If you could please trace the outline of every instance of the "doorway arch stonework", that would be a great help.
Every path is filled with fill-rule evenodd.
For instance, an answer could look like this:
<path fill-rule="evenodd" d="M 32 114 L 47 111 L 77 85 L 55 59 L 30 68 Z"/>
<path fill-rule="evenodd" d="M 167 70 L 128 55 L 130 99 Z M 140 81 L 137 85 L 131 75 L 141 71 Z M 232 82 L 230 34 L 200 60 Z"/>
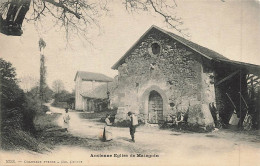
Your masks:
<path fill-rule="evenodd" d="M 161 98 L 162 96 L 163 104 L 163 116 L 164 118 L 167 113 L 168 101 L 168 99 L 165 93 L 159 86 L 153 85 L 151 86 L 144 91 L 141 96 L 141 105 L 142 109 L 140 110 L 140 114 L 143 114 L 144 116 L 144 122 L 147 123 L 149 122 L 147 122 L 148 116 L 148 105 L 150 93 L 153 91 L 155 91 L 160 94 Z"/>

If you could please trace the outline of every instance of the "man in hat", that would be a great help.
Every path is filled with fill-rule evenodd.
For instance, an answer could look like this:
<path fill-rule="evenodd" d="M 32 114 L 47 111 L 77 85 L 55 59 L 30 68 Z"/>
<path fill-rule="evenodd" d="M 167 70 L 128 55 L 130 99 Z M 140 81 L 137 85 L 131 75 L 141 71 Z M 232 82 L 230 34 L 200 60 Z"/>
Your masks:
<path fill-rule="evenodd" d="M 138 124 L 138 120 L 134 113 L 130 112 L 127 113 L 130 118 L 130 127 L 129 125 L 130 129 L 130 134 L 133 142 L 135 142 L 135 137 L 134 136 L 136 128 L 136 127 Z"/>

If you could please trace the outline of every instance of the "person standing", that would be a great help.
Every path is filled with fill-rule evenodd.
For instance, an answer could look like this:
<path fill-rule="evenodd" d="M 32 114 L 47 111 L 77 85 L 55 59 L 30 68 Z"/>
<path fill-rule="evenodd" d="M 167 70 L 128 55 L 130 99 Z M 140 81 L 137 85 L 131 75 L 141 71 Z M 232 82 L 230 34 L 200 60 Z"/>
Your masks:
<path fill-rule="evenodd" d="M 65 114 L 63 115 L 64 127 L 66 132 L 68 132 L 70 117 L 68 112 L 68 108 L 65 109 Z"/>
<path fill-rule="evenodd" d="M 136 129 L 136 128 L 138 124 L 138 120 L 135 114 L 131 112 L 129 112 L 127 113 L 130 118 L 130 124 L 129 129 L 130 127 L 130 133 L 132 141 L 135 142 L 135 135 L 134 137 Z"/>
<path fill-rule="evenodd" d="M 112 124 L 110 120 L 110 116 L 108 113 L 106 116 L 105 123 L 106 123 L 103 130 L 103 135 L 102 140 L 105 141 L 111 141 L 112 139 L 112 135 L 110 126 L 114 125 L 113 124 L 113 122 Z"/>
<path fill-rule="evenodd" d="M 110 118 L 111 118 L 110 114 L 107 114 L 106 117 L 105 122 L 107 126 L 112 126 L 113 124 L 112 122 L 111 124 Z"/>

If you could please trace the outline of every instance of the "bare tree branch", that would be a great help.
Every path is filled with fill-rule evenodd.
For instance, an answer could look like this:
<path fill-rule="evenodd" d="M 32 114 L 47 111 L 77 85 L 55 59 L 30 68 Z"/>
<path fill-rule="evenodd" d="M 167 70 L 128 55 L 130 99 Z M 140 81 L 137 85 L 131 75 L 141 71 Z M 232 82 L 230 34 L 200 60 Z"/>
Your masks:
<path fill-rule="evenodd" d="M 182 30 L 176 27 L 179 25 L 183 24 L 180 18 L 173 17 L 169 15 L 164 14 L 164 13 L 157 9 L 152 0 L 148 0 L 151 4 L 151 5 L 156 13 L 157 13 L 164 17 L 166 23 L 168 24 L 173 28 L 179 32 L 182 33 Z M 177 23 L 178 23 L 178 25 L 174 25 L 174 24 L 170 22 L 173 21 Z"/>
<path fill-rule="evenodd" d="M 88 43 L 89 30 L 100 29 L 100 26 L 98 20 L 104 13 L 109 11 L 108 5 L 113 3 L 108 0 L 20 0 L 23 1 L 31 2 L 30 10 L 27 15 L 26 20 L 28 21 L 41 22 L 44 17 L 51 17 L 55 19 L 55 26 L 59 26 L 65 31 L 67 40 L 68 41 L 73 31 L 80 37 L 87 39 Z M 127 11 L 131 11 L 132 13 L 142 11 L 150 11 L 154 12 L 158 15 L 162 16 L 165 22 L 169 26 L 182 34 L 184 30 L 181 26 L 183 23 L 181 18 L 177 17 L 177 13 L 174 13 L 177 6 L 175 0 L 123 0 L 122 3 Z M 2 4 L 0 11 L 0 16 L 2 16 L 1 12 L 3 8 L 8 8 L 8 4 Z M 8 0 L 8 2 L 14 3 L 18 0 Z"/>
<path fill-rule="evenodd" d="M 163 17 L 166 24 L 180 33 L 184 36 L 189 36 L 189 35 L 184 33 L 184 30 L 186 29 L 182 29 L 181 25 L 183 24 L 182 20 L 179 16 L 178 18 L 176 13 L 172 13 L 176 10 L 177 4 L 175 0 L 168 1 L 166 0 L 126 0 L 122 3 L 125 5 L 126 10 L 130 10 L 132 12 L 139 11 L 137 10 L 148 11 L 152 11 L 159 15 Z"/>
<path fill-rule="evenodd" d="M 80 14 L 71 10 L 63 3 L 65 1 L 61 2 L 63 1 L 59 1 L 59 3 L 58 3 L 53 0 L 42 0 L 44 3 L 44 1 L 52 4 L 58 7 L 62 8 L 66 11 L 74 15 L 79 19 L 80 19 Z M 76 11 L 77 9 L 77 4 L 79 3 L 75 3 L 76 5 Z M 75 1 L 73 2 L 79 2 L 77 1 L 79 0 Z"/>

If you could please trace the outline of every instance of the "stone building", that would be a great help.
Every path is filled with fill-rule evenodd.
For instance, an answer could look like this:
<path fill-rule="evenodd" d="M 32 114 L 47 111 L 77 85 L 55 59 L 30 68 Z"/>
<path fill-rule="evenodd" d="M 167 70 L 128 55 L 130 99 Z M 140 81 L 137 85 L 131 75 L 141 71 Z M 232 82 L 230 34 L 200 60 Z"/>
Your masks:
<path fill-rule="evenodd" d="M 113 83 L 111 82 L 108 83 L 100 85 L 92 90 L 90 91 L 85 92 L 80 95 L 82 96 L 84 101 L 83 104 L 83 111 L 92 112 L 100 112 L 109 109 L 110 102 L 109 99 L 109 95 L 112 88 Z"/>
<path fill-rule="evenodd" d="M 89 94 L 97 88 L 101 86 L 107 86 L 108 82 L 112 82 L 114 80 L 113 79 L 103 74 L 99 73 L 95 73 L 83 71 L 78 71 L 74 79 L 75 83 L 75 108 L 76 110 L 87 111 L 94 111 L 94 109 L 95 101 L 91 99 L 93 98 L 87 97 L 87 94 Z M 103 92 L 106 93 L 107 91 Z"/>
<path fill-rule="evenodd" d="M 116 117 L 116 121 L 126 120 L 126 113 L 129 111 L 135 112 L 144 123 L 158 123 L 167 121 L 171 121 L 171 117 L 179 112 L 185 113 L 188 117 L 187 122 L 190 124 L 195 124 L 203 126 L 214 126 L 214 120 L 211 113 L 212 108 L 218 111 L 223 120 L 228 121 L 234 110 L 234 104 L 239 108 L 239 94 L 248 101 L 248 92 L 246 76 L 248 78 L 249 74 L 253 75 L 259 79 L 260 67 L 255 65 L 233 61 L 211 50 L 155 26 L 151 26 L 140 38 L 111 68 L 118 71 L 117 87 L 111 95 L 111 106 L 116 106 L 118 109 Z"/>

